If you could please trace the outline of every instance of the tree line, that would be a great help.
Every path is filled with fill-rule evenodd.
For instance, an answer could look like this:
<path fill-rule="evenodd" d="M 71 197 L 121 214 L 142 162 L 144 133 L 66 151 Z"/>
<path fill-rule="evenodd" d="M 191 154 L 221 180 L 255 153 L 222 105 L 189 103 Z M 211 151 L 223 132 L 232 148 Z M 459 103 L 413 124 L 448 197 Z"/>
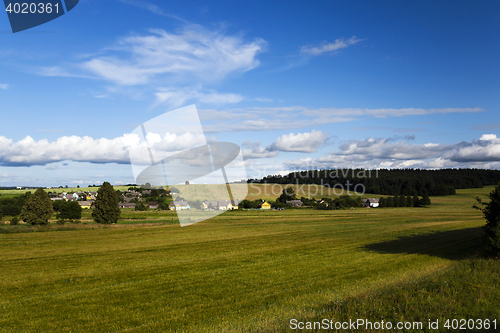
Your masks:
<path fill-rule="evenodd" d="M 316 184 L 333 188 L 337 187 L 352 191 L 363 188 L 365 193 L 388 195 L 392 196 L 401 195 L 435 196 L 452 195 L 456 193 L 455 189 L 480 188 L 487 185 L 497 185 L 500 181 L 500 170 L 470 169 L 443 169 L 435 170 L 413 169 L 383 169 L 377 170 L 355 169 L 328 169 L 326 170 L 314 170 L 293 172 L 286 175 L 270 175 L 260 179 L 248 179 L 249 183 L 305 184 Z"/>
<path fill-rule="evenodd" d="M 0 210 L 3 214 L 13 216 L 10 224 L 17 224 L 20 220 L 33 225 L 46 225 L 55 211 L 59 213 L 55 216 L 62 224 L 66 219 L 71 221 L 81 219 L 82 208 L 76 201 L 66 202 L 52 202 L 47 193 L 41 188 L 39 188 L 32 194 L 28 192 L 25 194 L 16 198 L 11 198 L 0 201 Z M 109 182 L 104 182 L 97 192 L 97 197 L 94 203 L 94 208 L 92 212 L 92 216 L 95 222 L 105 224 L 115 223 L 119 220 L 121 212 L 119 206 L 119 201 L 118 196 Z"/>

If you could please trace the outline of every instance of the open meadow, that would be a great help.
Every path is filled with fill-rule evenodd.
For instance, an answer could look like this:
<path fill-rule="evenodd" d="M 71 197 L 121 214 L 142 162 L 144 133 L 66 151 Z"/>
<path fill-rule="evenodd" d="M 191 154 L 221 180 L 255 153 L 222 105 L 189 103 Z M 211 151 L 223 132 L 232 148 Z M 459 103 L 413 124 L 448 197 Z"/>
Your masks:
<path fill-rule="evenodd" d="M 376 320 L 433 320 L 446 316 L 500 319 L 500 294 L 498 288 L 499 265 L 496 260 L 468 259 L 482 249 L 484 220 L 480 212 L 471 208 L 477 195 L 485 199 L 492 188 L 458 190 L 455 196 L 431 197 L 432 205 L 426 208 L 397 208 L 338 210 L 291 209 L 283 211 L 232 211 L 181 229 L 173 212 L 123 212 L 123 219 L 116 225 L 102 227 L 90 222 L 88 210 L 81 224 L 52 225 L 47 227 L 0 226 L 0 332 L 144 332 L 162 331 L 195 332 L 273 332 L 290 331 L 290 320 L 355 319 L 357 314 Z M 274 197 L 250 192 L 249 199 Z"/>

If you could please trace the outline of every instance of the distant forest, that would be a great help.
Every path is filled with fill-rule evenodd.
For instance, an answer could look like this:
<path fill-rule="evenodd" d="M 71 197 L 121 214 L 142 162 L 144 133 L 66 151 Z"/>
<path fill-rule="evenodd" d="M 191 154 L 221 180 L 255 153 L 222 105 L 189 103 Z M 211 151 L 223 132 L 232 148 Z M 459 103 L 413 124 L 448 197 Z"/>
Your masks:
<path fill-rule="evenodd" d="M 315 184 L 353 191 L 356 189 L 359 193 L 362 188 L 357 184 L 363 184 L 366 193 L 389 195 L 393 196 L 398 195 L 438 196 L 455 194 L 455 189 L 480 188 L 487 185 L 497 185 L 500 181 L 500 170 L 470 169 L 444 169 L 434 170 L 412 169 L 385 169 L 375 170 L 353 169 L 332 169 L 330 170 L 315 170 L 294 172 L 287 175 L 272 175 L 259 179 L 248 179 L 249 183 L 305 184 Z"/>

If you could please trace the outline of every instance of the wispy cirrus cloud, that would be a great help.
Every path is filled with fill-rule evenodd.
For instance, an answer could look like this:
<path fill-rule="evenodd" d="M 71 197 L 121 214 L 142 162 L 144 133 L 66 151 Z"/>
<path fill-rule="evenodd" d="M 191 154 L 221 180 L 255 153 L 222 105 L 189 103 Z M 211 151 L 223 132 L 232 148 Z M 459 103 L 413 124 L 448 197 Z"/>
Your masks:
<path fill-rule="evenodd" d="M 187 23 L 187 21 L 183 19 L 178 16 L 165 11 L 160 7 L 156 5 L 146 1 L 136 0 L 119 0 L 120 2 L 128 4 L 151 12 L 157 15 L 163 16 L 175 19 L 182 22 Z"/>
<path fill-rule="evenodd" d="M 55 77 L 76 77 L 102 80 L 112 84 L 107 90 L 111 92 L 124 94 L 130 96 L 139 94 L 143 96 L 153 95 L 155 99 L 154 106 L 166 103 L 172 107 L 177 107 L 190 100 L 194 100 L 204 104 L 217 105 L 240 102 L 244 98 L 240 94 L 230 93 L 222 93 L 210 89 L 210 85 L 235 75 L 239 75 L 255 68 L 260 64 L 257 56 L 266 50 L 267 43 L 262 38 L 247 39 L 241 34 L 231 35 L 222 29 L 211 30 L 195 24 L 185 23 L 180 29 L 170 32 L 160 29 L 151 29 L 146 33 L 129 35 L 120 38 L 113 44 L 99 51 L 80 56 L 81 61 L 59 65 L 39 67 L 34 72 L 39 75 Z M 161 15 L 161 8 L 142 1 L 133 4 Z M 128 3 L 133 3 L 127 0 L 121 0 Z M 129 92 L 133 87 L 134 93 Z"/>
<path fill-rule="evenodd" d="M 175 108 L 184 105 L 189 101 L 196 100 L 202 103 L 214 105 L 218 105 L 238 103 L 244 99 L 243 95 L 228 93 L 220 93 L 214 90 L 208 89 L 204 89 L 200 87 L 190 87 L 181 89 L 171 88 L 159 88 L 155 94 L 156 98 L 154 106 L 166 104 L 171 108 Z"/>
<path fill-rule="evenodd" d="M 99 78 L 121 85 L 141 85 L 153 83 L 185 82 L 195 79 L 199 82 L 211 82 L 223 79 L 232 74 L 246 72 L 258 66 L 259 62 L 256 57 L 261 52 L 265 50 L 266 44 L 264 40 L 257 38 L 251 41 L 247 41 L 241 36 L 231 36 L 220 30 L 208 30 L 198 25 L 190 24 L 175 32 L 169 32 L 159 29 L 151 29 L 148 34 L 127 36 L 119 39 L 115 44 L 107 49 L 107 54 L 94 57 L 79 64 L 79 67 Z"/>
<path fill-rule="evenodd" d="M 324 42 L 319 46 L 301 46 L 301 53 L 304 54 L 316 56 L 326 53 L 332 53 L 358 43 L 365 39 L 359 39 L 355 36 L 350 37 L 352 38 L 346 39 L 337 39 L 333 42 Z"/>
<path fill-rule="evenodd" d="M 9 89 L 9 85 L 7 84 L 0 84 L 0 89 L 5 90 Z"/>
<path fill-rule="evenodd" d="M 267 107 L 239 108 L 227 108 L 223 110 L 209 109 L 200 109 L 200 118 L 206 126 L 204 127 L 206 132 L 262 131 L 281 130 L 304 128 L 333 123 L 348 122 L 357 120 L 363 117 L 373 117 L 378 118 L 412 116 L 418 116 L 436 114 L 459 113 L 476 113 L 484 111 L 482 108 L 435 108 L 431 109 L 413 108 L 407 108 L 397 109 L 389 108 L 379 109 L 345 108 L 319 108 L 315 109 L 298 106 L 290 107 Z"/>

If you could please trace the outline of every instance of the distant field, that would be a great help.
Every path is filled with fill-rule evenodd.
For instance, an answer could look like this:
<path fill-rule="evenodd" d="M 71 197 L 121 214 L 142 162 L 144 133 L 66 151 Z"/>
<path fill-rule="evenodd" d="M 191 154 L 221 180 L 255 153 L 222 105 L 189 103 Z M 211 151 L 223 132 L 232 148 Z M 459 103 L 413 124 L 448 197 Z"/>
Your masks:
<path fill-rule="evenodd" d="M 268 200 L 274 200 L 281 195 L 284 187 L 292 187 L 298 197 L 316 197 L 314 198 L 330 197 L 334 198 L 347 193 L 340 190 L 318 185 L 291 185 L 269 184 L 231 184 L 231 188 L 236 189 L 234 193 L 249 193 L 246 197 L 249 200 L 261 199 Z M 210 197 L 224 197 L 227 192 L 226 185 L 196 185 L 192 186 L 179 185 L 174 186 L 183 192 L 190 190 L 192 200 L 204 200 Z M 79 188 L 61 188 L 43 189 L 47 192 L 54 192 L 58 193 L 67 192 L 80 192 L 97 191 L 100 187 L 83 187 Z M 0 196 L 11 196 L 20 195 L 29 192 L 34 192 L 34 190 L 0 190 Z M 128 189 L 130 186 L 114 186 L 114 189 L 123 191 Z M 380 195 L 364 194 L 363 197 L 380 197 Z M 348 195 L 361 195 L 361 193 L 350 191 Z"/>
<path fill-rule="evenodd" d="M 74 187 L 76 188 L 53 188 L 49 189 L 43 188 L 47 192 L 59 193 L 68 192 L 83 192 L 96 191 L 100 188 L 98 187 L 82 187 L 78 188 Z M 33 192 L 36 190 L 34 189 L 22 189 L 6 190 L 0 189 L 0 195 L 19 195 L 23 194 L 27 192 Z M 131 186 L 113 186 L 114 189 L 123 191 L 128 189 Z"/>
<path fill-rule="evenodd" d="M 69 230 L 23 233 L 0 234 L 0 332 L 100 332 L 121 331 L 144 332 L 162 331 L 191 332 L 286 332 L 291 318 L 332 318 L 345 306 L 352 307 L 366 296 L 383 298 L 383 292 L 406 281 L 416 281 L 445 273 L 461 260 L 481 249 L 484 221 L 480 212 L 471 208 L 477 194 L 485 199 L 492 187 L 481 189 L 459 190 L 457 196 L 431 197 L 433 204 L 428 208 L 399 208 L 322 211 L 301 209 L 280 211 L 232 211 L 206 221 L 182 228 L 176 223 L 175 214 L 168 212 L 124 212 L 125 221 L 109 227 L 99 227 L 93 223 L 63 226 Z M 483 309 L 491 301 L 489 294 L 474 289 L 467 289 L 474 298 L 476 309 Z M 271 194 L 251 192 L 250 198 L 274 198 Z M 457 315 L 469 311 L 466 307 L 454 309 Z M 432 299 L 433 292 L 425 294 Z"/>

